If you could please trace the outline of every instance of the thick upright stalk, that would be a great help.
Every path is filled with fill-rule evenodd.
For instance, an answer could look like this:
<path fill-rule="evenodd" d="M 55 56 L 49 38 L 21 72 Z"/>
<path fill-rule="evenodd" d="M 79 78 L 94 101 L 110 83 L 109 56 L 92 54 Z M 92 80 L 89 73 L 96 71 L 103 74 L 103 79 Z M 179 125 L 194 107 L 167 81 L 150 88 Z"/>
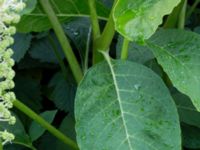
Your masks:
<path fill-rule="evenodd" d="M 90 9 L 90 18 L 92 26 L 93 38 L 93 64 L 94 64 L 100 60 L 101 60 L 101 56 L 102 58 L 101 54 L 95 49 L 96 42 L 96 38 L 97 40 L 100 36 L 100 30 L 98 18 L 96 10 L 96 0 L 88 0 L 88 4 Z"/>
<path fill-rule="evenodd" d="M 180 29 L 184 29 L 185 25 L 186 12 L 187 4 L 187 0 L 183 0 L 183 5 L 179 15 L 178 28 Z"/>
<path fill-rule="evenodd" d="M 78 150 L 78 147 L 76 143 L 72 140 L 66 136 L 58 130 L 51 125 L 46 121 L 38 115 L 25 105 L 18 100 L 16 100 L 13 102 L 14 106 L 15 107 L 25 114 L 29 117 L 35 121 L 47 130 L 56 137 L 60 140 L 64 142 L 66 144 L 70 146 L 75 150 Z"/>
<path fill-rule="evenodd" d="M 128 58 L 128 54 L 129 40 L 125 38 L 124 39 L 121 52 L 121 58 L 122 60 L 126 60 Z"/>
<path fill-rule="evenodd" d="M 115 32 L 115 27 L 113 17 L 113 9 L 117 1 L 118 0 L 115 0 L 108 20 L 102 34 L 100 37 L 100 38 L 97 39 L 97 43 L 96 47 L 95 47 L 97 51 L 109 51 L 109 48 L 113 39 Z"/>
<path fill-rule="evenodd" d="M 65 54 L 67 60 L 77 83 L 79 83 L 81 80 L 83 76 L 83 74 L 79 64 L 75 56 L 68 40 L 67 37 L 66 37 L 61 25 L 49 1 L 50 0 L 39 0 L 40 3 L 48 17 L 52 25 L 58 39 L 60 43 Z"/>

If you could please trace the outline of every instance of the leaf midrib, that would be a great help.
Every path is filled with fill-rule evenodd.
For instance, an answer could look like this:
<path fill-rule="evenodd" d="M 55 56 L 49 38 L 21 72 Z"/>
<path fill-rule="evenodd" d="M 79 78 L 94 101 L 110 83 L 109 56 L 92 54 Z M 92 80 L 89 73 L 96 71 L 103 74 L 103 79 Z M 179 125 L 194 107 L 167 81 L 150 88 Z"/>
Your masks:
<path fill-rule="evenodd" d="M 133 149 L 131 145 L 130 137 L 131 137 L 128 132 L 128 130 L 125 119 L 124 114 L 123 108 L 121 100 L 121 98 L 118 85 L 117 80 L 115 76 L 115 74 L 112 63 L 111 62 L 110 58 L 108 54 L 109 53 L 104 53 L 104 56 L 109 66 L 111 73 L 115 88 L 117 96 L 117 101 L 118 99 L 121 115 L 121 116 L 124 128 L 126 136 L 126 141 L 127 139 L 130 150 L 134 150 Z"/>

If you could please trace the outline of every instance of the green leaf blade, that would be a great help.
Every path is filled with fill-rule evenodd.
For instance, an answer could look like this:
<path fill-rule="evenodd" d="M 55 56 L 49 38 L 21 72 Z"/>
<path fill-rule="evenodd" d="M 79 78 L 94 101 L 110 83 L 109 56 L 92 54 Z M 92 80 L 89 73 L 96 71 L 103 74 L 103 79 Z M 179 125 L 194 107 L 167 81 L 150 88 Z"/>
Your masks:
<path fill-rule="evenodd" d="M 159 149 L 168 150 L 176 150 L 181 149 L 179 122 L 177 112 L 175 106 L 169 93 L 161 79 L 151 71 L 144 66 L 134 63 L 122 61 L 110 61 L 108 57 L 108 64 L 104 62 L 96 66 L 89 71 L 79 87 L 77 92 L 75 106 L 76 129 L 77 133 L 77 139 L 80 149 L 84 150 L 88 149 L 105 150 L 115 149 L 132 150 L 161 150 Z"/>
<path fill-rule="evenodd" d="M 114 18 L 116 30 L 121 34 L 128 39 L 132 41 L 136 41 L 140 42 L 145 40 L 146 39 L 147 39 L 155 32 L 158 27 L 162 22 L 162 17 L 170 13 L 173 9 L 180 1 L 181 0 L 150 0 L 146 1 L 140 0 L 136 1 L 130 0 L 119 0 L 116 5 L 114 11 Z"/>
<path fill-rule="evenodd" d="M 187 95 L 190 97 L 194 105 L 197 109 L 199 112 L 200 110 L 200 74 L 200 62 L 199 64 L 200 57 L 199 53 L 200 45 L 198 41 L 200 41 L 200 36 L 197 34 L 187 31 L 169 29 L 171 30 L 161 30 L 152 37 L 148 43 L 149 46 L 157 59 L 159 64 L 163 67 L 164 71 L 167 73 L 173 84 L 178 90 Z M 165 37 L 163 38 L 161 40 L 161 37 Z"/>
<path fill-rule="evenodd" d="M 61 23 L 65 22 L 69 22 L 73 19 L 79 17 L 88 17 L 90 16 L 90 12 L 89 10 L 87 1 L 83 0 L 69 0 L 65 1 L 61 0 L 50 0 L 50 1 L 55 12 L 58 18 Z M 52 26 L 47 16 L 43 11 L 40 5 L 38 3 L 36 7 L 30 14 L 24 14 L 26 15 L 22 16 L 21 21 L 17 25 L 17 29 L 18 31 L 27 33 L 28 32 L 38 32 L 45 31 L 51 28 Z M 97 12 L 99 17 L 105 19 L 107 18 L 109 14 L 109 10 L 100 2 L 97 2 Z"/>

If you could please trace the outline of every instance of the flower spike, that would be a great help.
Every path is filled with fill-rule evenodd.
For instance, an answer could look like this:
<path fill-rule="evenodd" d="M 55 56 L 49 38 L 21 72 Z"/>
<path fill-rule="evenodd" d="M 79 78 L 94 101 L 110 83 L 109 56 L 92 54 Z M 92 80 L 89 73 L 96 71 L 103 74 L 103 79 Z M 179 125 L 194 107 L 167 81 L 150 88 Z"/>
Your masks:
<path fill-rule="evenodd" d="M 20 17 L 19 12 L 23 10 L 25 6 L 25 3 L 21 0 L 0 0 L 0 122 L 7 122 L 12 125 L 16 122 L 16 120 L 14 116 L 12 116 L 9 110 L 13 106 L 13 102 L 16 98 L 14 93 L 10 91 L 14 86 L 13 77 L 14 79 L 15 74 L 14 70 L 12 68 L 14 65 L 14 60 L 10 57 L 13 55 L 13 51 L 11 48 L 7 48 L 14 43 L 14 39 L 12 37 L 16 32 L 16 28 L 10 24 L 17 23 L 20 21 Z M 6 130 L 2 131 L 0 131 L 0 141 L 1 139 L 3 145 L 14 140 L 14 135 Z"/>

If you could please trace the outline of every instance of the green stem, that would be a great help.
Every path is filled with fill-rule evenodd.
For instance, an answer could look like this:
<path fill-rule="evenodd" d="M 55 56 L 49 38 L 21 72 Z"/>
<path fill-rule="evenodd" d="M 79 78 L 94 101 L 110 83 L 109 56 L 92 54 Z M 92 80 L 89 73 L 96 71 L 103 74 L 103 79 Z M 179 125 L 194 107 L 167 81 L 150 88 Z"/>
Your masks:
<path fill-rule="evenodd" d="M 191 7 L 188 12 L 186 16 L 186 18 L 189 18 L 192 14 L 195 9 L 200 2 L 200 0 L 196 0 Z"/>
<path fill-rule="evenodd" d="M 124 38 L 121 52 L 121 58 L 122 60 L 126 60 L 128 58 L 128 54 L 129 40 L 125 38 Z"/>
<path fill-rule="evenodd" d="M 1 140 L 0 141 L 0 150 L 3 150 L 3 146 Z"/>
<path fill-rule="evenodd" d="M 100 37 L 100 38 L 97 39 L 97 43 L 96 47 L 95 47 L 97 51 L 109 51 L 109 48 L 113 39 L 115 32 L 115 26 L 113 18 L 113 9 L 117 1 L 118 0 L 115 0 L 108 20 L 102 34 Z"/>
<path fill-rule="evenodd" d="M 98 18 L 96 10 L 96 0 L 88 0 L 88 2 L 90 10 L 90 17 L 92 25 L 93 33 L 93 38 L 96 39 L 100 36 L 100 29 L 99 25 Z"/>
<path fill-rule="evenodd" d="M 93 64 L 97 63 L 96 62 L 100 61 L 102 56 L 101 55 L 95 48 L 96 43 L 96 39 L 98 39 L 99 38 L 101 33 L 100 32 L 100 28 L 99 24 L 98 17 L 96 10 L 96 0 L 88 0 L 88 2 L 90 10 L 90 18 L 92 26 L 93 36 Z"/>
<path fill-rule="evenodd" d="M 51 35 L 48 35 L 48 38 L 50 42 L 53 49 L 55 55 L 58 61 L 62 71 L 63 75 L 65 79 L 66 81 L 67 79 L 67 73 L 68 75 L 67 69 L 59 53 L 57 46 L 56 46 L 54 41 Z"/>
<path fill-rule="evenodd" d="M 79 64 L 75 56 L 68 40 L 67 37 L 66 37 L 61 25 L 49 1 L 50 0 L 39 0 L 40 3 L 48 17 L 50 21 L 60 43 L 62 47 L 65 54 L 67 60 L 77 83 L 79 83 L 81 80 L 83 76 L 83 74 Z"/>
<path fill-rule="evenodd" d="M 182 8 L 182 3 L 181 3 L 173 9 L 172 13 L 168 16 L 166 21 L 163 26 L 163 28 L 173 28 L 177 27 L 178 22 L 179 14 Z"/>
<path fill-rule="evenodd" d="M 47 130 L 56 137 L 60 140 L 64 142 L 66 144 L 70 146 L 75 150 L 78 150 L 78 147 L 76 143 L 68 137 L 66 136 L 54 127 L 51 125 L 41 117 L 25 105 L 18 100 L 16 100 L 13 102 L 14 106 L 15 107 L 25 114 L 29 117 L 35 121 Z"/>
<path fill-rule="evenodd" d="M 84 64 L 84 72 L 85 74 L 88 69 L 89 52 L 90 47 L 91 35 L 91 30 L 92 30 L 90 26 L 89 30 L 87 38 L 88 36 L 87 40 L 86 47 L 85 55 Z"/>
<path fill-rule="evenodd" d="M 185 25 L 186 12 L 187 4 L 187 0 L 183 0 L 183 5 L 179 15 L 178 28 L 180 29 L 184 29 Z"/>

